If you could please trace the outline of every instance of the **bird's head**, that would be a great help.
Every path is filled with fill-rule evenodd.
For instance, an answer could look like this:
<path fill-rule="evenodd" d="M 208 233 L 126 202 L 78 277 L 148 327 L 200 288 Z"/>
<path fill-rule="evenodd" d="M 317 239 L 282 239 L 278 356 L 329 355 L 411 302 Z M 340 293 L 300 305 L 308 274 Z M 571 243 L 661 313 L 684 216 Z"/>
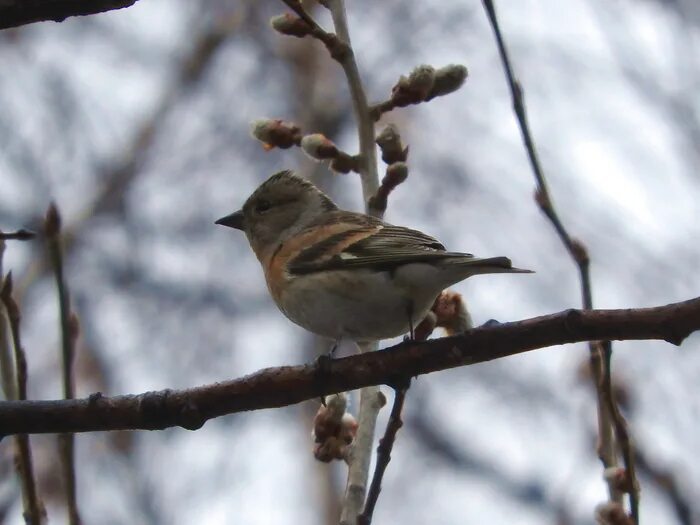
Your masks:
<path fill-rule="evenodd" d="M 283 171 L 273 175 L 259 186 L 245 202 L 242 209 L 220 219 L 215 223 L 244 231 L 253 250 L 260 256 L 269 250 L 274 249 L 292 235 L 301 231 L 314 221 L 321 214 L 338 209 L 331 199 L 310 182 L 290 171 Z"/>

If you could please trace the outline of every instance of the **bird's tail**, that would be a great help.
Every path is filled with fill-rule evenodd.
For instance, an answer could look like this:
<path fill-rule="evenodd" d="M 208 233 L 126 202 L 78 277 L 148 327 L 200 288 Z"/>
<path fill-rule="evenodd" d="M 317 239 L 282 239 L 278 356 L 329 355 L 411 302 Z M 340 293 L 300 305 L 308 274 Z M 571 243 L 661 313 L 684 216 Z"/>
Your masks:
<path fill-rule="evenodd" d="M 477 258 L 459 254 L 454 254 L 456 255 L 445 260 L 443 264 L 451 266 L 457 266 L 464 270 L 468 270 L 469 275 L 500 273 L 535 273 L 530 270 L 517 268 L 513 267 L 510 259 L 504 256 L 488 258 Z"/>

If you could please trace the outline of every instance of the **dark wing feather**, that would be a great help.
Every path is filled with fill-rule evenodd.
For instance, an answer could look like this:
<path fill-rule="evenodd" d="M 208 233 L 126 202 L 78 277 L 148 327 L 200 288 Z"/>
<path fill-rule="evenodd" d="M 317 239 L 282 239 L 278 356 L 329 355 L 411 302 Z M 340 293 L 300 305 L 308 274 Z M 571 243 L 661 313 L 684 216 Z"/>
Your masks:
<path fill-rule="evenodd" d="M 446 252 L 444 246 L 434 238 L 419 231 L 388 224 L 371 217 L 341 211 L 343 217 L 337 217 L 344 222 L 357 222 L 357 228 L 348 232 L 337 233 L 326 240 L 304 250 L 290 263 L 289 268 L 292 273 L 301 274 L 327 270 L 370 268 L 380 271 L 390 271 L 403 264 L 434 261 L 454 257 L 472 257 L 468 254 Z M 322 254 L 336 244 L 347 241 L 354 233 L 364 232 L 377 228 L 376 232 L 349 245 L 340 253 L 330 258 L 321 258 Z M 348 215 L 352 215 L 352 221 L 348 221 Z"/>

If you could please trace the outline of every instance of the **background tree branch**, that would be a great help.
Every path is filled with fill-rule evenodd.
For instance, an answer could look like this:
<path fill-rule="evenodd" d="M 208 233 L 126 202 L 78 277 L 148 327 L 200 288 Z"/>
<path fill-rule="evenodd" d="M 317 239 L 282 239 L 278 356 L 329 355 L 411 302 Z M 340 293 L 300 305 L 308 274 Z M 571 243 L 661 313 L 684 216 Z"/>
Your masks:
<path fill-rule="evenodd" d="M 0 3 L 0 29 L 15 27 L 36 22 L 47 21 L 61 22 L 69 17 L 95 14 L 128 7 L 134 4 L 139 0 L 8 0 Z"/>
<path fill-rule="evenodd" d="M 107 398 L 95 393 L 87 399 L 47 401 L 13 401 L 0 403 L 0 434 L 5 435 L 25 433 L 82 432 L 127 429 L 160 429 L 176 426 L 192 429 L 200 428 L 207 420 L 231 413 L 290 405 L 321 396 L 379 384 L 391 384 L 403 378 L 487 361 L 554 345 L 594 340 L 665 340 L 677 346 L 691 333 L 700 329 L 700 298 L 653 308 L 617 310 L 571 310 L 515 322 L 478 327 L 458 336 L 432 340 L 421 343 L 403 343 L 384 350 L 333 360 L 322 376 L 314 364 L 268 368 L 238 379 L 179 391 L 168 390 Z"/>

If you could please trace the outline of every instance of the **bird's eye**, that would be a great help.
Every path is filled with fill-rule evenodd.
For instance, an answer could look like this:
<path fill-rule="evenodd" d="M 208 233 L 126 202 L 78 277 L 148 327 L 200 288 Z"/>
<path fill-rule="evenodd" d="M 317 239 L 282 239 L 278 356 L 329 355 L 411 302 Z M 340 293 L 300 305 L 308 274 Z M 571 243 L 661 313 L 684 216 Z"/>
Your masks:
<path fill-rule="evenodd" d="M 261 214 L 267 212 L 271 207 L 271 205 L 269 201 L 265 200 L 261 200 L 256 204 L 255 208 L 255 212 Z"/>

